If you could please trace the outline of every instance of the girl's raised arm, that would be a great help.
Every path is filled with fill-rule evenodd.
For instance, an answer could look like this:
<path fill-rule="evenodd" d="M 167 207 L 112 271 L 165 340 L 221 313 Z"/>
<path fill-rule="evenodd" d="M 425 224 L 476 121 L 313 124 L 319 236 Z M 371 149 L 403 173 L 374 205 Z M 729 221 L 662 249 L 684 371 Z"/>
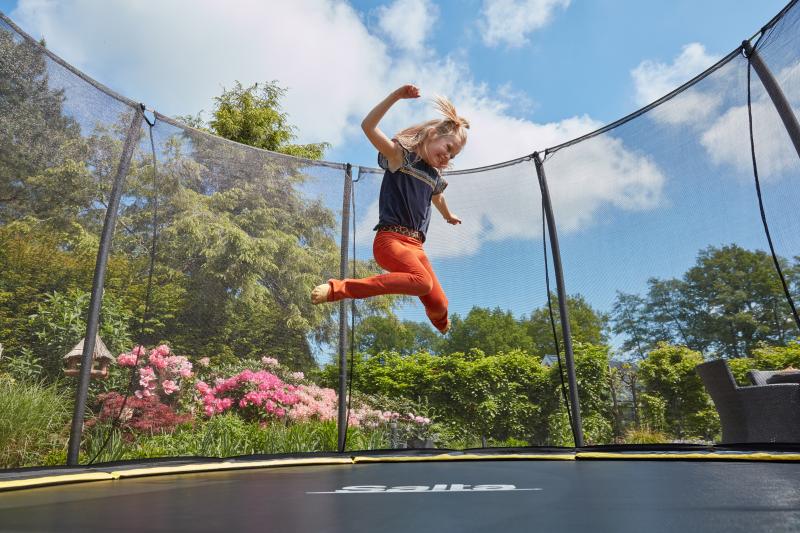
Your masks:
<path fill-rule="evenodd" d="M 379 122 L 392 105 L 399 100 L 411 98 L 418 98 L 420 95 L 419 89 L 413 85 L 404 85 L 391 93 L 383 100 L 374 107 L 363 120 L 361 126 L 367 137 L 377 150 L 387 158 L 390 168 L 395 169 L 401 165 L 403 156 L 402 148 L 383 133 L 378 126 Z"/>

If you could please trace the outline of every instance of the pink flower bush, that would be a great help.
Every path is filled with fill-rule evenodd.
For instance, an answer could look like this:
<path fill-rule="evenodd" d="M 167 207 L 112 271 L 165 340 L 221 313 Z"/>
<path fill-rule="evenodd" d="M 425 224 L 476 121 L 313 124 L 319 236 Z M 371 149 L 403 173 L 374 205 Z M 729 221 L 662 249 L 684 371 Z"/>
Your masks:
<path fill-rule="evenodd" d="M 260 359 L 261 369 L 256 371 L 248 369 L 228 378 L 218 378 L 211 384 L 204 381 L 196 381 L 195 388 L 203 405 L 203 412 L 209 417 L 226 412 L 234 412 L 248 420 L 256 420 L 266 423 L 282 420 L 287 422 L 298 423 L 313 421 L 336 421 L 338 416 L 338 393 L 333 389 L 320 387 L 312 383 L 302 383 L 305 379 L 304 372 L 291 372 L 274 358 L 265 356 Z M 430 419 L 411 413 L 402 414 L 395 412 L 377 410 L 362 402 L 350 408 L 348 423 L 350 427 L 375 428 L 393 421 L 413 432 L 424 431 L 430 423 Z M 162 383 L 165 393 L 167 388 Z"/>
<path fill-rule="evenodd" d="M 338 409 L 337 394 L 335 390 L 327 388 L 322 388 L 314 384 L 309 385 L 300 385 L 296 387 L 295 391 L 298 401 L 289 412 L 289 419 L 296 422 L 312 420 L 327 421 L 337 419 Z"/>
<path fill-rule="evenodd" d="M 193 376 L 192 365 L 185 356 L 172 355 L 170 348 L 166 345 L 160 345 L 148 353 L 147 349 L 142 346 L 136 346 L 131 352 L 120 354 L 117 358 L 117 364 L 124 367 L 138 368 L 139 382 L 139 388 L 133 393 L 139 399 L 157 396 L 162 393 L 167 397 L 180 390 L 180 382 L 182 378 L 189 378 Z"/>
<path fill-rule="evenodd" d="M 205 414 L 211 416 L 224 412 L 231 409 L 235 409 L 247 419 L 255 419 L 264 421 L 285 417 L 290 407 L 299 401 L 294 386 L 285 383 L 272 373 L 263 370 L 255 372 L 246 370 L 228 379 L 218 379 L 213 387 L 202 381 L 198 382 L 195 386 L 202 397 Z"/>

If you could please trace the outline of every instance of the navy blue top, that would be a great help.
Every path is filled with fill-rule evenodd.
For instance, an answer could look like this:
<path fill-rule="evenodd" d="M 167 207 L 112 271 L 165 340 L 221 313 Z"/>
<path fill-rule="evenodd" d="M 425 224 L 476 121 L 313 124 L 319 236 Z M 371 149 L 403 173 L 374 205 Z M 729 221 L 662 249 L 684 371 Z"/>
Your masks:
<path fill-rule="evenodd" d="M 378 165 L 385 170 L 381 186 L 379 200 L 379 225 L 401 225 L 421 232 L 423 243 L 431 220 L 431 200 L 433 195 L 442 193 L 447 186 L 447 182 L 436 169 L 428 164 L 414 152 L 403 149 L 403 162 L 395 172 L 389 170 L 388 160 L 382 153 L 378 154 Z"/>

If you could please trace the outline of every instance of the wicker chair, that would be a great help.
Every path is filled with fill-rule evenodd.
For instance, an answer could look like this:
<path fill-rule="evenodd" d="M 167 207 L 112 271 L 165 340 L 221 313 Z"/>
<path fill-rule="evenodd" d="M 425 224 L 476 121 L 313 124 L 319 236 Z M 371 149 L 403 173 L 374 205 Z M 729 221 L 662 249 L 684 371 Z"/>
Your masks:
<path fill-rule="evenodd" d="M 800 383 L 769 384 L 741 387 L 737 385 L 733 376 L 724 360 L 715 360 L 698 365 L 696 369 L 719 414 L 722 427 L 722 444 L 745 443 L 800 443 Z"/>
<path fill-rule="evenodd" d="M 775 383 L 770 383 L 770 379 L 777 375 L 785 373 L 785 371 L 771 371 L 749 370 L 747 374 L 749 380 L 752 385 L 764 385 L 773 384 Z"/>

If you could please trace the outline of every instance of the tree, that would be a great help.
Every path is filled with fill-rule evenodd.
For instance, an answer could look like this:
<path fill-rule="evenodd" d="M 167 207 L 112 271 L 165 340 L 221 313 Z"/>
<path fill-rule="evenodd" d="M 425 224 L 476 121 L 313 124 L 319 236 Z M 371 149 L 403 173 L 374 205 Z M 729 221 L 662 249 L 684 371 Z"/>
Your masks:
<path fill-rule="evenodd" d="M 172 286 L 153 307 L 152 339 L 169 340 L 177 351 L 224 360 L 265 355 L 277 357 L 285 364 L 306 371 L 315 365 L 309 338 L 320 342 L 335 337 L 335 307 L 310 305 L 308 290 L 321 280 L 338 275 L 340 259 L 336 213 L 312 190 L 320 167 L 301 159 L 281 157 L 217 138 L 200 130 L 175 130 L 175 134 L 160 142 L 158 175 L 154 177 L 147 153 L 136 153 L 120 222 L 128 230 L 123 237 L 126 253 L 141 258 L 152 231 L 150 214 L 157 198 L 159 219 L 156 271 L 156 287 Z M 284 91 L 274 83 L 244 88 L 237 82 L 236 87 L 218 96 L 209 131 L 258 148 L 314 159 L 320 158 L 327 144 L 292 145 L 295 131 L 278 105 Z M 343 183 L 343 172 L 337 183 Z"/>
<path fill-rule="evenodd" d="M 237 80 L 233 89 L 223 91 L 221 95 L 215 98 L 215 108 L 209 125 L 212 132 L 222 137 L 247 145 L 309 159 L 321 159 L 325 150 L 330 146 L 327 142 L 302 145 L 290 144 L 296 137 L 294 127 L 288 123 L 288 115 L 281 111 L 280 100 L 285 94 L 286 90 L 278 85 L 276 81 L 268 82 L 261 85 L 255 84 L 246 88 Z"/>
<path fill-rule="evenodd" d="M 581 295 L 574 295 L 567 298 L 567 309 L 569 316 L 570 328 L 573 342 L 581 342 L 599 345 L 608 341 L 605 332 L 608 326 L 608 316 L 593 309 Z M 528 320 L 524 322 L 528 335 L 533 341 L 533 353 L 542 356 L 548 354 L 554 354 L 555 350 L 549 309 L 546 305 L 533 312 Z M 553 310 L 553 318 L 559 345 L 563 351 L 563 339 L 561 329 L 561 322 L 557 295 L 550 293 L 550 305 Z"/>
<path fill-rule="evenodd" d="M 787 333 L 795 329 L 771 256 L 762 251 L 748 251 L 736 245 L 731 245 L 720 248 L 710 247 L 700 252 L 697 262 L 684 276 L 688 298 L 699 311 L 699 322 L 705 326 L 710 346 L 719 353 L 732 357 L 744 357 L 750 355 L 759 342 L 766 342 L 782 345 L 787 341 Z M 781 261 L 788 270 L 785 260 Z"/>
<path fill-rule="evenodd" d="M 750 356 L 760 343 L 785 345 L 796 329 L 771 257 L 766 252 L 745 250 L 735 244 L 719 248 L 711 246 L 699 252 L 696 263 L 679 279 L 649 279 L 647 297 L 618 293 L 613 313 L 615 333 L 625 335 L 623 350 L 639 354 L 652 349 L 660 342 L 683 345 L 703 353 L 733 358 Z M 791 265 L 784 259 L 778 258 L 791 286 L 795 286 L 798 273 L 798 264 Z"/>
<path fill-rule="evenodd" d="M 533 345 L 532 341 L 525 329 L 513 316 L 509 311 L 504 311 L 498 308 L 492 310 L 478 307 L 473 307 L 464 319 L 455 314 L 451 318 L 451 329 L 442 347 L 443 352 L 457 352 L 468 353 L 472 350 L 479 349 L 484 353 L 491 355 L 518 350 L 532 353 Z"/>
<path fill-rule="evenodd" d="M 78 210 L 90 208 L 96 191 L 89 171 L 84 163 L 87 148 L 81 137 L 78 122 L 64 113 L 65 90 L 51 87 L 45 56 L 41 49 L 26 40 L 16 42 L 11 33 L 0 29 L 0 102 L 0 181 L 0 224 L 28 216 L 50 220 L 54 227 L 67 228 Z"/>
<path fill-rule="evenodd" d="M 616 299 L 611 312 L 612 330 L 614 334 L 626 337 L 619 349 L 624 353 L 632 353 L 639 359 L 646 357 L 646 353 L 651 347 L 652 342 L 645 312 L 646 300 L 638 295 L 622 293 L 618 291 Z"/>
<path fill-rule="evenodd" d="M 373 315 L 365 318 L 357 326 L 355 331 L 356 349 L 373 355 L 383 352 L 393 351 L 405 355 L 421 351 L 436 352 L 436 347 L 440 342 L 440 336 L 427 324 L 410 321 L 401 321 L 393 315 L 385 316 Z"/>

